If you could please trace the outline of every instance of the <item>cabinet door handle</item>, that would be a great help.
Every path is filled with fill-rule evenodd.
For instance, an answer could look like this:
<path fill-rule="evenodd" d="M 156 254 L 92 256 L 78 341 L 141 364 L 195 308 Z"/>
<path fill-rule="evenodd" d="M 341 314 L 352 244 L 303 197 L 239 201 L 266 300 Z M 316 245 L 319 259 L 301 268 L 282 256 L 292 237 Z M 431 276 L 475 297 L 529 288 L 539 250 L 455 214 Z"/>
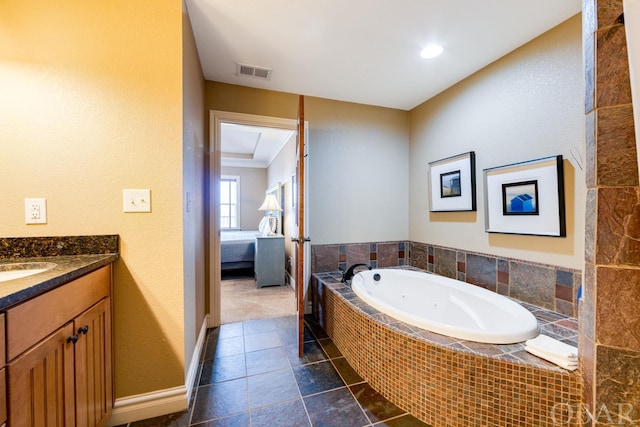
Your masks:
<path fill-rule="evenodd" d="M 78 334 L 84 334 L 86 335 L 88 333 L 89 327 L 90 326 L 86 325 L 85 326 L 78 329 Z"/>
<path fill-rule="evenodd" d="M 78 335 L 74 335 L 70 337 L 68 337 L 67 342 L 68 343 L 73 343 L 73 344 L 77 343 L 78 339 L 79 339 Z"/>

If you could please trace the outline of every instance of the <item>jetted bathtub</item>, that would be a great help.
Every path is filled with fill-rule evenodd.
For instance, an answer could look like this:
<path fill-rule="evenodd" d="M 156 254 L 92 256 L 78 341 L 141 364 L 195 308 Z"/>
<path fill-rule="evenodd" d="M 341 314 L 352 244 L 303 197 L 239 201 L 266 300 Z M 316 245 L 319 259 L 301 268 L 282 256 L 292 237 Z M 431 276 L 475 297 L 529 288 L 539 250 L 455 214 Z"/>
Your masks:
<path fill-rule="evenodd" d="M 406 323 L 434 332 L 456 338 L 484 343 L 503 344 L 521 342 L 539 335 L 537 321 L 528 310 L 510 299 L 501 295 L 470 284 L 430 273 L 399 269 L 374 269 L 360 272 L 353 277 L 351 287 L 358 297 L 381 312 Z"/>

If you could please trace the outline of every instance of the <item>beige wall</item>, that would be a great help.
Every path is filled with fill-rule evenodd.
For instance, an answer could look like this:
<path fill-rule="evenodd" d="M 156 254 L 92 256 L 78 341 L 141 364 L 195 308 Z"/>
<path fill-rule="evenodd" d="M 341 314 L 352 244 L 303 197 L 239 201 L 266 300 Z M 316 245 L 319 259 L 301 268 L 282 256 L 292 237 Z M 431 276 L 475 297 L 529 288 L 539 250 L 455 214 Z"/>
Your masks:
<path fill-rule="evenodd" d="M 298 96 L 293 94 L 252 88 L 210 81 L 206 81 L 205 89 L 206 93 L 205 97 L 206 109 L 266 116 L 294 119 L 297 117 L 298 100 Z"/>
<path fill-rule="evenodd" d="M 409 183 L 408 179 L 409 159 L 409 130 L 408 113 L 404 111 L 316 98 L 309 98 L 305 108 L 309 127 L 309 227 L 312 244 L 323 244 L 399 240 L 406 240 L 409 236 L 408 229 Z"/>
<path fill-rule="evenodd" d="M 570 150 L 584 153 L 584 87 L 581 39 L 581 17 L 576 16 L 411 111 L 410 192 L 410 239 L 416 241 L 579 269 L 584 266 L 584 215 L 585 193 L 584 172 L 575 164 L 564 160 L 567 227 L 567 238 L 489 234 L 485 232 L 483 169 L 549 156 L 562 154 L 566 160 L 572 157 Z M 427 193 L 428 163 L 468 151 L 476 152 L 477 212 L 465 213 L 430 213 Z"/>
<path fill-rule="evenodd" d="M 185 301 L 183 245 L 198 246 L 191 236 L 183 242 L 183 120 L 183 73 L 181 1 L 134 2 L 119 0 L 104 2 L 69 1 L 10 0 L 2 2 L 0 17 L 0 144 L 3 162 L 0 172 L 2 187 L 2 208 L 0 212 L 0 234 L 4 236 L 27 236 L 117 234 L 121 237 L 121 257 L 115 265 L 115 352 L 116 398 L 184 385 L 185 363 L 185 305 L 193 305 L 194 291 L 190 289 L 189 303 Z M 126 188 L 150 188 L 152 193 L 152 213 L 132 214 L 122 212 L 122 191 Z M 47 197 L 48 225 L 24 225 L 24 197 Z M 201 140 L 196 121 L 186 125 L 194 130 L 186 144 L 195 148 Z M 190 180 L 196 193 L 198 176 L 196 172 Z M 195 266 L 190 266 L 189 280 L 193 280 Z M 197 326 L 195 320 L 190 320 L 190 328 Z"/>
<path fill-rule="evenodd" d="M 408 170 L 409 136 L 408 113 L 404 111 L 311 97 L 305 97 L 305 119 L 309 124 L 308 144 L 309 148 L 308 168 L 309 194 L 308 220 L 312 244 L 341 243 L 408 239 Z M 285 118 L 297 118 L 298 95 L 249 88 L 207 81 L 207 109 L 227 111 Z"/>
<path fill-rule="evenodd" d="M 265 191 L 268 187 L 267 178 L 267 168 L 262 168 L 222 166 L 221 175 L 240 176 L 240 226 L 242 230 L 257 230 L 259 222 L 264 216 L 264 212 L 258 210 L 265 198 Z"/>
<path fill-rule="evenodd" d="M 205 165 L 208 161 L 207 155 L 208 149 L 204 132 L 205 113 L 204 108 L 204 79 L 188 14 L 183 2 L 182 28 L 183 60 L 183 182 L 182 190 L 183 210 L 184 314 L 184 348 L 186 371 L 194 375 L 197 370 L 199 356 L 196 352 L 198 335 L 201 331 L 206 314 L 205 279 L 205 257 L 208 240 L 206 223 L 208 219 L 205 215 Z M 187 378 L 189 382 L 194 378 Z"/>
<path fill-rule="evenodd" d="M 291 237 L 297 237 L 297 227 L 295 223 L 295 212 L 292 203 L 292 176 L 296 171 L 297 158 L 296 153 L 296 136 L 292 135 L 285 145 L 272 162 L 267 170 L 267 180 L 268 184 L 267 188 L 274 188 L 279 182 L 283 191 L 282 195 L 284 208 L 283 217 L 283 227 L 282 232 L 285 237 L 285 252 L 287 263 L 286 267 L 289 274 L 295 278 L 295 243 L 291 241 Z M 290 264 L 289 260 L 293 261 Z"/>

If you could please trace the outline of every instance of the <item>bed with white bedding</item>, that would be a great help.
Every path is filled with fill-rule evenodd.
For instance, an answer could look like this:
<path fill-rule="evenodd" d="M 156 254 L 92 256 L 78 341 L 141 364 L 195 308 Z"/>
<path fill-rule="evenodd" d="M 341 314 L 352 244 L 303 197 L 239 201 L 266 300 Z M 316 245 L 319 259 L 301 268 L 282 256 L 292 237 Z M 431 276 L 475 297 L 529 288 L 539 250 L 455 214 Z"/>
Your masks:
<path fill-rule="evenodd" d="M 257 230 L 248 230 L 244 231 L 238 230 L 231 230 L 227 231 L 221 231 L 221 271 L 236 269 L 251 268 L 255 267 L 254 266 L 255 237 L 261 233 Z"/>

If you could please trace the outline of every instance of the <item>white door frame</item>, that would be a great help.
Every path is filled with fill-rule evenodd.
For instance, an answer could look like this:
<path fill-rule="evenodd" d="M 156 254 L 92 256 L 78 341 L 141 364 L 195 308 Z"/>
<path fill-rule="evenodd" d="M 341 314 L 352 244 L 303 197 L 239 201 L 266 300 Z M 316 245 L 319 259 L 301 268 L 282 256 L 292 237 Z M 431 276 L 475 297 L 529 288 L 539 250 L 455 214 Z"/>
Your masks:
<path fill-rule="evenodd" d="M 209 267 L 210 274 L 209 293 L 209 328 L 219 326 L 221 322 L 221 270 L 220 247 L 220 213 L 218 208 L 220 199 L 219 186 L 221 175 L 221 124 L 225 123 L 276 128 L 297 131 L 297 120 L 289 119 L 214 110 L 210 110 L 210 178 L 211 182 L 210 189 L 210 206 Z"/>

